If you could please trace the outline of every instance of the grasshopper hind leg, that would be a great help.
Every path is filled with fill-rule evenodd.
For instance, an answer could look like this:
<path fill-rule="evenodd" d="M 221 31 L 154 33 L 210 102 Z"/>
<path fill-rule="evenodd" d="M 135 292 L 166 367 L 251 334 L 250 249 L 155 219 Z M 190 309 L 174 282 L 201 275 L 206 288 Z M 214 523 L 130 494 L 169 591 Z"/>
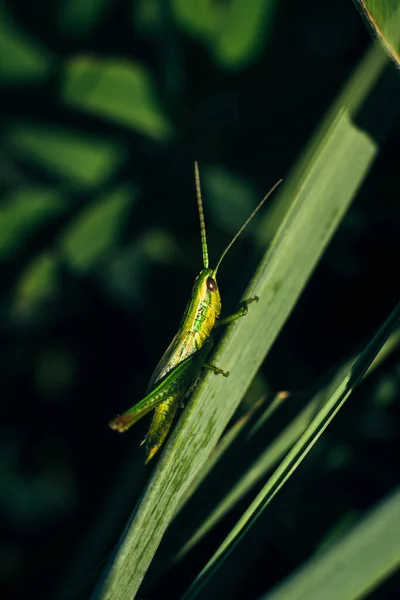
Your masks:
<path fill-rule="evenodd" d="M 178 398 L 175 396 L 169 396 L 166 400 L 156 407 L 151 425 L 147 434 L 141 445 L 145 443 L 146 449 L 146 464 L 152 459 L 162 445 L 170 429 L 180 403 Z"/>

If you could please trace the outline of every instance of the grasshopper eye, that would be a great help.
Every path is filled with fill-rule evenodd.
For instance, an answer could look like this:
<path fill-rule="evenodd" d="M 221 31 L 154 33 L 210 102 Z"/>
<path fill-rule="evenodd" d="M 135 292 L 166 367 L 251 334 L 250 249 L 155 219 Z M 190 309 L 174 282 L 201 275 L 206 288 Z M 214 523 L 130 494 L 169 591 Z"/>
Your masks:
<path fill-rule="evenodd" d="M 212 292 L 214 292 L 217 288 L 217 284 L 215 280 L 211 277 L 208 277 L 206 282 L 207 286 L 207 289 Z"/>

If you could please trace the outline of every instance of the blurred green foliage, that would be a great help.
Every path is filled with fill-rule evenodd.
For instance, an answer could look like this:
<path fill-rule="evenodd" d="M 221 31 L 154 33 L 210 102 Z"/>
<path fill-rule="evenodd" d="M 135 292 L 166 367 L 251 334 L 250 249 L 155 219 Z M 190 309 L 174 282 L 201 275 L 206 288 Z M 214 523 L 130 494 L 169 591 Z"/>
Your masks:
<path fill-rule="evenodd" d="M 0 209 L 0 257 L 5 260 L 22 249 L 29 239 L 42 228 L 49 220 L 53 219 L 67 208 L 57 190 L 34 186 L 23 188 L 17 188 L 4 197 Z"/>
<path fill-rule="evenodd" d="M 65 260 L 76 270 L 87 270 L 93 267 L 105 253 L 109 253 L 121 235 L 121 231 L 132 201 L 133 191 L 126 187 L 115 190 L 110 194 L 97 200 L 79 212 L 76 218 L 66 231 L 61 236 L 61 253 L 65 256 Z"/>
<path fill-rule="evenodd" d="M 122 60 L 94 61 L 90 59 L 78 58 L 66 66 L 65 87 L 63 91 L 63 100 L 68 104 L 86 110 L 92 114 L 99 115 L 136 131 L 158 139 L 165 139 L 170 133 L 170 126 L 160 107 L 157 102 L 152 82 L 147 71 L 143 66 Z"/>
<path fill-rule="evenodd" d="M 3 58 L 0 62 L 0 71 L 1 81 L 6 83 L 13 84 L 29 81 L 35 82 L 39 81 L 49 72 L 51 60 L 49 51 L 38 41 L 32 39 L 22 31 L 9 15 L 4 6 L 0 6 L 0 53 Z"/>
<path fill-rule="evenodd" d="M 129 2 L 102 0 L 45 0 L 39 3 L 5 0 L 0 7 L 0 81 L 2 89 L 0 160 L 1 363 L 2 415 L 0 434 L 1 597 L 86 598 L 93 582 L 87 575 L 113 546 L 148 477 L 138 445 L 148 424 L 140 425 L 126 437 L 115 436 L 106 427 L 110 418 L 142 396 L 154 366 L 174 334 L 202 259 L 191 163 L 200 161 L 210 254 L 216 258 L 259 199 L 278 178 L 285 177 L 370 44 L 367 30 L 350 0 L 335 3 L 251 0 L 136 0 Z M 393 101 L 393 127 L 383 135 L 368 117 L 368 105 L 356 125 L 380 145 L 380 153 L 353 205 L 263 367 L 244 405 L 264 390 L 290 389 L 294 393 L 271 420 L 269 440 L 276 436 L 308 405 L 304 392 L 356 351 L 384 320 L 399 298 L 399 125 Z M 396 345 L 357 393 L 261 523 L 238 567 L 228 597 L 260 597 L 338 534 L 398 484 L 399 353 Z M 275 231 L 281 217 L 273 198 L 260 221 L 249 229 L 225 261 L 219 278 L 225 313 L 234 308 L 262 252 L 260 247 Z M 259 481 L 178 568 L 161 577 L 166 554 L 146 580 L 145 596 L 178 598 L 263 484 Z M 223 462 L 223 475 L 194 499 L 190 514 L 209 513 L 239 478 L 244 459 L 241 452 Z M 370 598 L 392 598 L 400 579 L 392 577 Z M 175 525 L 185 541 L 196 526 L 185 513 Z M 265 436 L 247 448 L 246 460 L 255 460 L 265 448 Z M 389 66 L 379 90 L 399 90 Z"/>
<path fill-rule="evenodd" d="M 29 161 L 62 178 L 66 187 L 74 187 L 81 189 L 99 186 L 106 182 L 120 164 L 123 157 L 122 149 L 116 144 L 109 141 L 82 135 L 79 130 L 75 131 L 54 127 L 26 124 L 20 125 L 16 124 L 9 129 L 5 140 L 10 152 L 20 159 Z"/>

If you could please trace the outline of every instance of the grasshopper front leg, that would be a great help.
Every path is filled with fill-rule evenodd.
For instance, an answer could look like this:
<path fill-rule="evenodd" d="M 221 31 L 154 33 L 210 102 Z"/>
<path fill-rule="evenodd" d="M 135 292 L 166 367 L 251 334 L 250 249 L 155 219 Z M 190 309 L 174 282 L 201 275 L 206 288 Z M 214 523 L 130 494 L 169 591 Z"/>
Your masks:
<path fill-rule="evenodd" d="M 240 308 L 234 313 L 220 320 L 215 326 L 226 325 L 248 314 L 248 305 L 253 302 L 258 302 L 259 298 L 256 296 L 242 301 Z M 209 363 L 204 363 L 202 367 L 212 371 L 217 375 L 221 374 L 225 377 L 228 377 L 230 373 L 229 371 L 224 371 L 216 366 Z"/>
<path fill-rule="evenodd" d="M 258 302 L 259 298 L 256 296 L 242 301 L 240 308 L 234 313 L 220 320 L 216 325 L 217 326 L 226 325 L 248 314 L 248 305 L 253 302 Z"/>
<path fill-rule="evenodd" d="M 204 363 L 203 366 L 204 369 L 211 370 L 216 375 L 223 375 L 224 377 L 228 377 L 230 373 L 228 372 L 230 371 L 224 371 L 216 366 L 209 363 Z"/>

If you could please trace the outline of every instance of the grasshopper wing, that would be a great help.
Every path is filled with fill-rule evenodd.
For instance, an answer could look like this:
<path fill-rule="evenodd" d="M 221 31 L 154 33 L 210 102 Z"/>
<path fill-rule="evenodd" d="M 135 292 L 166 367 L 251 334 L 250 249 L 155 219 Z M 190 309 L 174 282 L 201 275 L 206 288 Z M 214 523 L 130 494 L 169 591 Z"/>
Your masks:
<path fill-rule="evenodd" d="M 202 349 L 187 358 L 168 373 L 149 394 L 144 397 L 141 401 L 125 412 L 114 419 L 109 423 L 110 428 L 119 432 L 124 432 L 149 412 L 154 409 L 162 402 L 170 398 L 179 399 L 183 397 L 199 371 L 205 359 L 206 352 L 210 350 L 210 344 L 206 344 Z"/>
<path fill-rule="evenodd" d="M 155 388 L 159 381 L 163 380 L 165 376 L 186 359 L 195 353 L 197 349 L 195 342 L 195 336 L 194 332 L 188 331 L 180 331 L 176 334 L 165 352 L 156 367 L 151 377 L 146 391 L 149 392 Z"/>

